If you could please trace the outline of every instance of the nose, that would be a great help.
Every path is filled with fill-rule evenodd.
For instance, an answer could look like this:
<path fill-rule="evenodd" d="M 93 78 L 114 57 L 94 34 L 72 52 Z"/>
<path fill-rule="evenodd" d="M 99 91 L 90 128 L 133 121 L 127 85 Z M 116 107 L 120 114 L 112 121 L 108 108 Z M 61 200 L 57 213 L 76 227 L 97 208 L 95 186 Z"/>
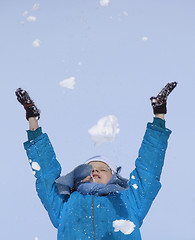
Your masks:
<path fill-rule="evenodd" d="M 100 171 L 96 168 L 93 168 L 92 171 L 92 173 L 97 172 L 98 172 Z"/>

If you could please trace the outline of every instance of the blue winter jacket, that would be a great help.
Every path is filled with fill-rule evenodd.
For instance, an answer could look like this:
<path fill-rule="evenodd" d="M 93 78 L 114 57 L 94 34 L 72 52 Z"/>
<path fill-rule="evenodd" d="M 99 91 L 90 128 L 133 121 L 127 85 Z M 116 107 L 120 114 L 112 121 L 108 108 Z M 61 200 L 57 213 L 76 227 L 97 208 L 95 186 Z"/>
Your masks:
<path fill-rule="evenodd" d="M 167 141 L 171 132 L 170 130 L 161 128 L 149 122 L 140 148 L 138 157 L 135 163 L 135 168 L 130 175 L 129 182 L 129 189 L 109 194 L 105 196 L 83 195 L 75 190 L 69 197 L 59 194 L 55 181 L 60 176 L 61 170 L 61 166 L 57 160 L 52 146 L 47 134 L 42 134 L 33 140 L 25 142 L 24 146 L 27 152 L 30 164 L 35 174 L 36 180 L 36 189 L 39 197 L 48 213 L 53 224 L 58 230 L 58 240 L 83 240 L 87 239 L 100 240 L 140 240 L 141 237 L 139 229 L 149 209 L 161 186 L 159 182 L 167 146 Z"/>

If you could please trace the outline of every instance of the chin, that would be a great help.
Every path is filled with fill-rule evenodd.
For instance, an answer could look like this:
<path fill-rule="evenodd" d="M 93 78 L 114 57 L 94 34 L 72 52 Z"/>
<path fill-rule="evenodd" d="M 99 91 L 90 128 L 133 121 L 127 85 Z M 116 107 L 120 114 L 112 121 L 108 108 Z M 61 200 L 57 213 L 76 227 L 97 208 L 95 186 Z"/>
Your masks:
<path fill-rule="evenodd" d="M 95 183 L 101 183 L 103 182 L 99 179 L 95 179 Z"/>

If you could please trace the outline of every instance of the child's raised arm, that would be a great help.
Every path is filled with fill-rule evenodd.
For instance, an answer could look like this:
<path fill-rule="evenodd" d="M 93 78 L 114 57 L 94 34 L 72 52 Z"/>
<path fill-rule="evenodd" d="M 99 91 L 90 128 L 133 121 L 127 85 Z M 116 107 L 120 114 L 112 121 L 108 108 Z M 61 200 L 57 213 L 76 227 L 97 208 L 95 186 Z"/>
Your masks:
<path fill-rule="evenodd" d="M 29 161 L 31 167 L 36 178 L 36 188 L 38 195 L 47 211 L 54 226 L 57 228 L 59 224 L 59 220 L 60 212 L 62 205 L 65 200 L 63 196 L 59 194 L 55 181 L 60 175 L 61 171 L 61 167 L 59 163 L 56 158 L 56 156 L 50 141 L 47 134 L 43 134 L 41 129 L 38 125 L 38 121 L 37 121 L 40 117 L 40 111 L 25 90 L 20 88 L 15 91 L 18 101 L 22 104 L 26 111 L 26 118 L 29 122 L 29 126 L 30 130 L 28 130 L 28 141 L 24 143 L 24 147 L 26 151 Z"/>
<path fill-rule="evenodd" d="M 172 90 L 176 87 L 177 83 L 173 82 L 174 83 L 168 83 L 156 97 L 152 97 L 150 98 L 153 109 L 155 115 L 153 123 L 148 123 L 146 131 L 139 151 L 138 157 L 135 163 L 135 169 L 130 175 L 130 179 L 129 183 L 130 187 L 130 194 L 134 197 L 137 208 L 136 212 L 141 226 L 142 222 L 148 211 L 161 186 L 160 182 L 160 178 L 164 161 L 169 136 L 171 132 L 169 129 L 165 128 L 164 114 L 168 113 L 167 112 L 166 105 L 168 96 Z"/>

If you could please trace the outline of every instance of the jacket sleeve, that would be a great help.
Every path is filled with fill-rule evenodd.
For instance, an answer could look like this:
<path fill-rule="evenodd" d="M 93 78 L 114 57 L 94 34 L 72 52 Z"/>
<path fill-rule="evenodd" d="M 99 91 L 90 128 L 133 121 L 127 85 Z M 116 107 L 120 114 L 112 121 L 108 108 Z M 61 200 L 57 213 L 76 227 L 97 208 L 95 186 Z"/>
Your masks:
<path fill-rule="evenodd" d="M 163 129 L 148 122 L 146 131 L 139 151 L 138 158 L 136 159 L 134 171 L 130 174 L 129 189 L 130 193 L 133 197 L 135 201 L 136 205 L 136 210 L 139 221 L 141 226 L 143 220 L 150 208 L 153 201 L 161 187 L 160 181 L 160 177 L 162 169 L 164 163 L 165 153 L 166 152 L 168 139 L 171 132 L 168 128 Z"/>
<path fill-rule="evenodd" d="M 35 175 L 36 179 L 36 189 L 39 197 L 44 206 L 47 211 L 52 222 L 54 227 L 58 228 L 60 214 L 60 210 L 63 204 L 64 198 L 60 195 L 59 195 L 55 181 L 60 175 L 61 171 L 61 167 L 59 163 L 56 158 L 53 148 L 47 134 L 42 134 L 33 140 L 25 142 L 24 145 L 31 167 Z"/>

